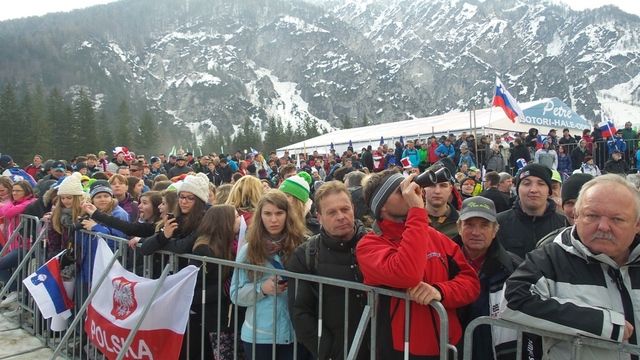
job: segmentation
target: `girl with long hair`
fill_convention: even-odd
[[[276,358],[286,360],[293,359],[293,329],[289,315],[286,279],[265,272],[235,269],[231,283],[231,300],[240,306],[248,307],[241,332],[244,350],[248,359],[255,355],[255,359],[271,359],[272,343],[276,343]],[[294,214],[285,194],[279,190],[273,190],[266,193],[258,203],[255,213],[256,215],[250,225],[245,238],[246,243],[239,251],[237,262],[263,266],[267,269],[284,269],[295,248],[305,241],[308,232],[300,216]],[[274,314],[274,300],[277,307]],[[256,351],[254,355],[252,351],[254,345]],[[255,280],[257,288],[253,285]],[[254,312],[256,320],[254,324]]]
[[[242,176],[233,186],[226,201],[226,204],[230,204],[234,206],[238,212],[245,220],[248,226],[250,224],[255,209],[263,193],[262,185],[258,179],[252,176]]]
[[[131,197],[134,201],[139,201],[139,198],[142,193],[143,190],[145,185],[144,180],[138,177],[134,176],[130,176],[128,177],[127,178],[127,192]]]
[[[14,183],[11,188],[10,200],[0,207],[0,218],[4,219],[6,239],[8,241],[17,228],[20,222],[20,217],[27,205],[35,201],[33,190],[30,183],[25,180],[21,180]],[[23,257],[25,250],[29,250],[31,245],[28,239],[24,239],[20,236],[16,235],[11,243],[7,244],[8,250],[0,260],[0,280],[6,286],[12,275],[12,269],[18,266]],[[7,295],[7,299],[2,304],[3,306],[10,302],[9,299],[14,301],[17,300],[17,293]],[[11,283],[10,290],[14,293],[17,289],[17,282]]]
[[[206,211],[209,192],[208,184],[208,180],[204,174],[201,173],[194,176],[190,175],[186,176],[177,193],[178,197],[178,202],[174,209],[169,209],[164,206],[165,213],[161,227],[156,233],[142,241],[142,245],[139,251],[144,255],[150,255],[159,250],[165,250],[176,253],[190,253],[197,237],[196,231]],[[186,261],[180,267],[186,266]]]
[[[195,312],[197,318],[201,319],[203,304],[202,297],[204,288],[206,292],[204,304],[205,310],[205,319],[204,326],[206,334],[212,345],[212,351],[216,360],[234,360],[234,343],[238,341],[235,336],[232,312],[233,307],[229,295],[229,290],[233,268],[218,265],[211,263],[205,263],[206,265],[200,270],[206,272],[206,283],[202,284],[202,276],[198,276],[198,278],[191,309]],[[240,217],[233,206],[225,204],[212,206],[206,213],[198,229],[199,235],[191,252],[196,255],[228,260],[234,260],[236,256],[237,244],[237,238],[240,227]],[[220,358],[217,357],[218,331],[218,319],[220,328]],[[242,346],[238,346],[238,359],[244,359]],[[196,260],[190,260],[193,265],[200,267],[202,263]],[[221,309],[221,316],[219,320],[217,308]],[[220,292],[221,303],[217,301]]]
[[[47,260],[66,248],[68,244],[74,240],[77,235],[75,231],[81,229],[71,229],[72,225],[85,213],[81,205],[85,198],[81,181],[80,173],[76,173],[71,176],[66,177],[60,184],[57,189],[57,196],[54,202],[54,206],[51,212],[50,222],[47,234]]]

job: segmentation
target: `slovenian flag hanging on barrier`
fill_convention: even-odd
[[[516,117],[524,118],[524,114],[517,101],[515,100],[504,86],[498,77],[496,77],[496,89],[495,94],[493,100],[492,106],[498,106],[502,108],[509,119],[515,124]]]
[[[94,264],[93,278],[96,282],[104,271],[108,271],[107,277],[98,289],[87,310],[87,316],[84,328],[91,342],[110,360],[116,359],[131,331],[139,320],[145,306],[149,301],[160,281],[139,277],[126,270],[116,261],[110,269],[106,267],[113,255],[105,241],[100,237]],[[134,338],[126,354],[125,359],[178,359],[188,319],[198,272],[198,268],[191,265],[172,275],[167,276]]]
[[[48,319],[58,314],[67,320],[71,315],[71,310],[75,304],[70,300],[64,287],[61,275],[60,262],[60,257],[65,253],[63,252],[48,261],[27,278],[23,280],[23,283],[34,299],[43,317]]]
[[[617,131],[612,120],[604,113],[604,109],[601,112],[602,117],[602,121],[598,124],[602,133],[603,138],[610,137],[612,137]]]

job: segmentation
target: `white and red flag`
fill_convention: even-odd
[[[106,268],[113,254],[103,239],[99,239],[92,277],[96,282],[104,271],[108,271],[107,277],[97,291],[88,308],[85,329],[91,342],[110,360],[117,359],[127,338],[141,316],[144,308],[149,301],[159,281],[140,277],[126,270],[116,261],[110,269]],[[167,276],[140,327],[124,359],[177,359],[179,355],[187,323],[197,277],[198,268],[191,265],[172,275]]]

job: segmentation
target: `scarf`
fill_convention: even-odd
[[[269,255],[273,255],[280,252],[282,250],[287,234],[285,233],[278,238],[273,238],[268,235],[265,237],[266,247],[267,252]]]
[[[63,228],[67,228],[71,226],[73,223],[72,213],[72,209],[68,208],[63,208],[61,212],[60,219],[60,224],[61,224]]]

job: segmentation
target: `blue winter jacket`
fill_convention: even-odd
[[[247,271],[242,269],[235,269],[231,282],[230,295],[232,302],[240,306],[247,307],[245,318],[241,331],[241,339],[246,342],[252,343],[255,329],[255,344],[273,344],[274,320],[273,312],[275,296],[271,295],[264,295],[261,290],[261,285],[266,281],[270,281],[274,274],[262,273],[255,286]],[[275,334],[276,338],[276,344],[292,344],[294,340],[294,331],[289,314],[288,303],[288,290],[277,294]],[[236,261],[244,264],[248,246],[244,245],[240,251]],[[277,253],[272,259],[280,264],[284,265]],[[267,268],[276,268],[269,262],[263,265]],[[256,323],[254,323],[254,312],[256,316]]]
[[[610,155],[614,153],[616,149],[622,152],[626,151],[627,147],[627,146],[623,138],[621,137],[613,136],[607,143],[608,148],[609,152]]]
[[[402,158],[408,157],[410,162],[413,167],[418,167],[420,162],[420,156],[418,150],[414,148],[415,149],[406,149],[403,151]]]
[[[82,282],[89,283],[92,281],[93,266],[97,249],[98,241],[98,236],[83,233],[82,236],[81,254],[82,252],[81,265]],[[98,224],[92,227],[91,231],[118,237],[126,238],[126,235],[120,231],[102,224]],[[117,204],[112,213],[112,216],[125,221],[130,221],[129,214]],[[109,247],[114,251],[117,247],[119,242],[109,239],[105,239]]]
[[[449,145],[449,147],[448,148],[445,144],[441,144],[434,152],[439,157],[448,157],[453,158],[455,155],[455,150],[453,145]]]

